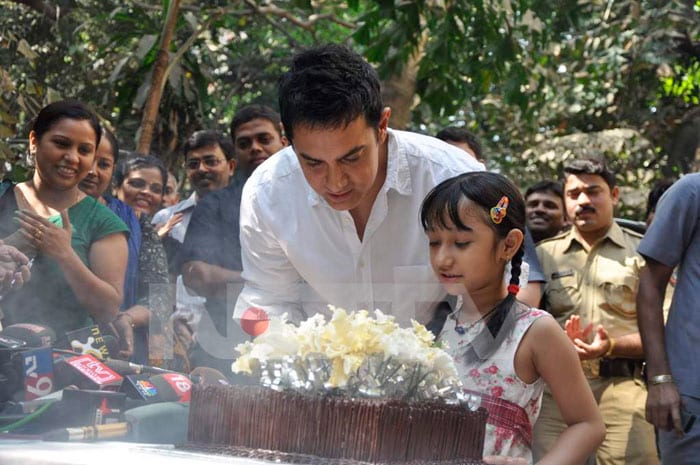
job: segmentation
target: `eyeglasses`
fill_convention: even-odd
[[[201,163],[210,168],[213,168],[219,165],[223,160],[215,157],[206,157],[202,159],[191,159],[186,161],[185,165],[187,169],[191,170],[195,170],[199,168]]]
[[[148,185],[146,180],[139,178],[133,178],[126,181],[127,184],[131,187],[138,190],[142,190],[148,186],[148,189],[153,193],[157,195],[163,195],[163,188],[162,184],[155,183]]]

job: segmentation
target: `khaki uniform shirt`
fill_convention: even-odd
[[[636,297],[639,281],[639,272],[644,263],[642,258],[636,251],[642,236],[637,233],[620,227],[614,222],[605,236],[589,249],[574,227],[568,232],[541,242],[537,245],[537,253],[546,281],[544,296],[545,307],[557,320],[563,326],[569,316],[580,315],[582,328],[593,322],[595,327],[600,323],[607,330],[610,336],[614,338],[638,332],[636,313]]]

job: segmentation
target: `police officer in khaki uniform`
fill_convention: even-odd
[[[537,252],[546,280],[543,305],[563,326],[575,346],[607,427],[607,436],[595,456],[597,465],[658,465],[653,427],[645,421],[646,389],[641,378],[642,346],[636,319],[636,298],[639,274],[643,261],[636,251],[641,238],[639,234],[619,227],[613,220],[613,210],[619,199],[619,191],[613,175],[602,160],[582,159],[569,162],[564,166],[565,180],[564,188],[566,208],[573,225],[570,231],[538,243]],[[533,450],[535,461],[549,449],[565,426],[552,396],[545,392],[540,416],[535,426]]]

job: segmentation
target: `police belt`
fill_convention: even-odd
[[[644,360],[639,359],[623,358],[602,358],[600,359],[582,361],[582,367],[587,378],[592,379],[599,378],[622,377],[631,378],[636,377],[640,377]]]

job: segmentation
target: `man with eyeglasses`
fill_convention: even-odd
[[[207,317],[203,317],[195,329],[197,343],[189,356],[192,366],[211,366],[229,375],[233,348],[245,336],[231,318],[230,311],[232,305],[226,306],[227,292],[235,293],[235,283],[240,283],[241,263],[238,217],[242,188],[250,174],[267,159],[287,145],[287,141],[283,134],[279,115],[268,106],[253,104],[241,108],[234,117],[231,124],[231,134],[238,163],[234,177],[229,186],[210,195],[197,205],[183,245],[181,256],[181,271],[187,287],[206,297]],[[235,302],[236,295],[231,295],[231,299]]]
[[[172,206],[160,210],[153,218],[153,224],[172,226],[161,238],[167,254],[169,270],[172,277],[171,282],[176,282],[176,319],[184,320],[189,326],[195,326],[204,310],[205,299],[188,291],[185,287],[178,266],[182,245],[191,222],[192,214],[196,205],[206,196],[212,192],[222,189],[228,185],[235,171],[236,165],[235,153],[232,142],[225,134],[210,129],[194,132],[185,142],[183,148],[187,176],[195,191],[186,199]]]

